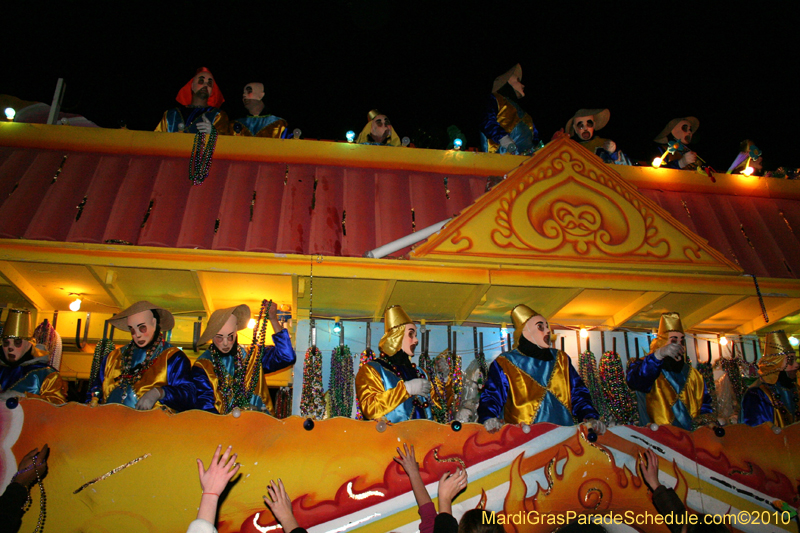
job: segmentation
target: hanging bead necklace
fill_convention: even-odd
[[[190,181],[195,185],[202,184],[209,174],[213,155],[218,135],[216,128],[212,125],[211,131],[208,137],[208,141],[206,144],[206,134],[199,132],[195,135],[193,146],[190,158],[189,175]]]
[[[35,528],[34,533],[42,533],[46,517],[46,495],[42,480],[37,467],[38,454],[33,456],[32,465],[37,478],[37,483],[40,490],[40,510],[36,528]],[[22,509],[23,514],[27,512],[32,504],[32,498],[29,490],[27,499]],[[29,470],[25,468],[25,470],[18,472],[14,477],[23,472]]]
[[[209,348],[214,370],[219,382],[218,391],[222,397],[223,410],[222,414],[229,414],[235,407],[244,408],[250,406],[255,384],[252,379],[249,388],[245,383],[247,368],[249,360],[247,353],[242,346],[237,346],[236,354],[231,354],[234,359],[234,370],[233,375],[229,374],[222,365],[222,358],[229,355],[221,354],[213,343]],[[258,374],[256,368],[253,373]]]
[[[123,400],[127,398],[127,389],[139,381],[146,371],[155,363],[157,356],[163,349],[164,344],[163,335],[161,331],[158,338],[147,351],[144,360],[136,366],[132,368],[133,353],[136,347],[135,343],[131,341],[124,350],[122,358],[122,373],[114,380],[117,381],[117,386],[123,389]]]
[[[399,379],[404,380],[403,376],[399,368],[386,357],[381,357],[377,360],[389,370],[396,375]],[[429,398],[417,395],[412,397],[412,402],[414,406],[424,410],[431,406]],[[410,363],[416,378],[427,379],[425,375],[418,369],[416,363]]]

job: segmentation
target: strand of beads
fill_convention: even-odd
[[[627,385],[620,356],[615,351],[606,351],[601,358],[599,368],[599,378],[603,385],[602,390],[609,413],[619,424],[636,424],[638,420],[638,412],[637,403],[632,391]]]
[[[122,358],[122,372],[117,378],[117,386],[123,389],[125,397],[127,389],[139,381],[146,371],[152,366],[163,349],[164,342],[162,331],[157,340],[147,351],[143,362],[132,369],[132,364],[133,352],[136,346],[133,341],[127,346]]]
[[[282,419],[288,418],[291,414],[292,400],[292,387],[281,387],[276,395],[275,408],[275,418]]]
[[[338,346],[332,351],[331,367],[331,371],[329,383],[329,390],[331,397],[332,410],[331,417],[339,416],[350,417],[352,411],[354,375],[353,370],[353,362],[351,352],[349,346]]]
[[[719,413],[719,402],[716,391],[716,385],[713,374],[713,368],[711,362],[706,362],[704,363],[698,363],[697,368],[703,379],[705,387],[711,396],[712,400],[712,407],[713,413]],[[689,361],[687,356],[687,364],[691,364]]]
[[[375,353],[372,349],[368,347],[362,352],[360,356],[360,360],[359,369],[366,364],[371,361],[375,360],[377,357]],[[355,399],[356,409],[356,413],[355,420],[364,420],[363,415],[360,408],[360,403],[357,397]]]
[[[746,386],[742,377],[741,368],[737,355],[730,358],[720,357],[720,364],[723,370],[725,371],[729,378],[736,397],[736,401],[738,405],[741,405],[741,401],[746,388]]]
[[[609,418],[609,412],[598,381],[596,359],[594,355],[590,350],[587,350],[579,355],[579,372],[584,382],[588,389],[593,402],[601,417],[608,422]]]
[[[195,185],[202,184],[209,175],[212,158],[215,148],[218,135],[216,127],[212,126],[207,143],[205,138],[206,134],[198,132],[195,136],[192,150],[190,158],[189,175],[190,181]]]
[[[115,349],[115,347],[112,341],[108,339],[101,339],[97,344],[94,351],[90,375],[90,379],[89,383],[94,383],[97,379],[102,361],[109,353]]]
[[[37,479],[37,483],[40,490],[40,510],[36,528],[35,527],[34,533],[42,533],[43,531],[46,518],[46,495],[42,480],[42,479],[36,466],[38,457],[37,453],[33,458],[33,464]]]
[[[300,410],[301,416],[317,419],[323,419],[325,412],[325,405],[322,376],[322,357],[321,352],[316,346],[312,346],[306,351],[303,373],[303,383],[301,397]]]

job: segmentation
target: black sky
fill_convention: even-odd
[[[377,107],[390,116],[399,134],[421,142],[421,131],[446,139],[445,129],[453,123],[463,130],[471,147],[478,144],[477,124],[493,79],[520,61],[527,95],[522,101],[546,142],[578,108],[609,107],[612,119],[600,136],[611,138],[633,158],[650,159],[652,139],[671,118],[694,114],[701,123],[692,145],[715,169],[725,171],[737,152],[739,141],[751,137],[764,152],[766,169],[800,166],[795,129],[800,116],[797,76],[799,53],[796,2],[787,2],[496,2],[292,1],[164,1],[159,3],[131,2],[18,4],[1,8],[2,32],[0,92],[49,104],[58,76],[67,79],[64,111],[79,113],[105,127],[117,127],[121,119],[132,129],[152,130],[180,88],[200,65],[210,67],[227,101],[223,107],[233,117],[243,114],[240,97],[244,84],[262,79],[267,87],[267,109],[303,130],[303,137],[342,140],[347,130],[361,131],[369,109]]]

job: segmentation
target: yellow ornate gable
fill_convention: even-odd
[[[636,187],[626,182],[614,169],[574,141],[562,138],[550,143],[524,164],[508,174],[507,178],[456,217],[439,232],[411,252],[412,258],[425,259],[493,262],[509,264],[541,264],[590,267],[616,267],[633,269],[741,272],[739,268],[652,201],[639,193]]]

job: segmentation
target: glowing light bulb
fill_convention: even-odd
[[[411,142],[410,138],[406,136],[407,137],[403,137],[401,141],[402,146],[405,147],[409,146]]]
[[[589,337],[589,333],[587,329],[585,328],[581,328],[579,333],[581,338],[585,339]]]
[[[333,328],[333,332],[338,334],[339,333],[340,333],[342,329],[342,325],[339,317],[335,317],[335,323]]]
[[[13,121],[15,117],[16,113],[15,109],[10,107],[9,107],[5,109],[5,114],[6,118],[10,121]]]
[[[800,345],[800,340],[799,340],[795,337],[793,336],[788,338],[790,343],[793,347],[798,347],[796,346]]]
[[[504,321],[502,324],[501,322],[501,334],[504,336],[508,334],[507,325]]]
[[[742,173],[743,174],[747,176],[751,176],[753,173],[754,172],[754,168],[750,166],[747,166]]]
[[[251,329],[255,328],[256,324],[256,319],[251,318],[248,323],[248,328]]]
[[[346,137],[348,143],[353,143],[355,139],[355,132],[351,130],[346,132]]]
[[[727,337],[723,336],[724,337],[721,337],[719,342],[721,346],[726,346],[728,345],[728,341]]]
[[[661,157],[657,157],[653,159],[652,166],[655,168],[659,168],[662,164],[662,159]]]
[[[69,307],[71,311],[76,312],[80,310],[82,301],[80,300],[82,299],[77,298],[77,299],[70,303]]]
[[[463,143],[462,139],[458,138],[456,138],[455,140],[454,138],[453,145],[455,150],[460,150],[463,144]]]
[[[295,128],[293,131],[293,138],[296,139],[300,139],[302,134],[302,132],[299,128]]]

